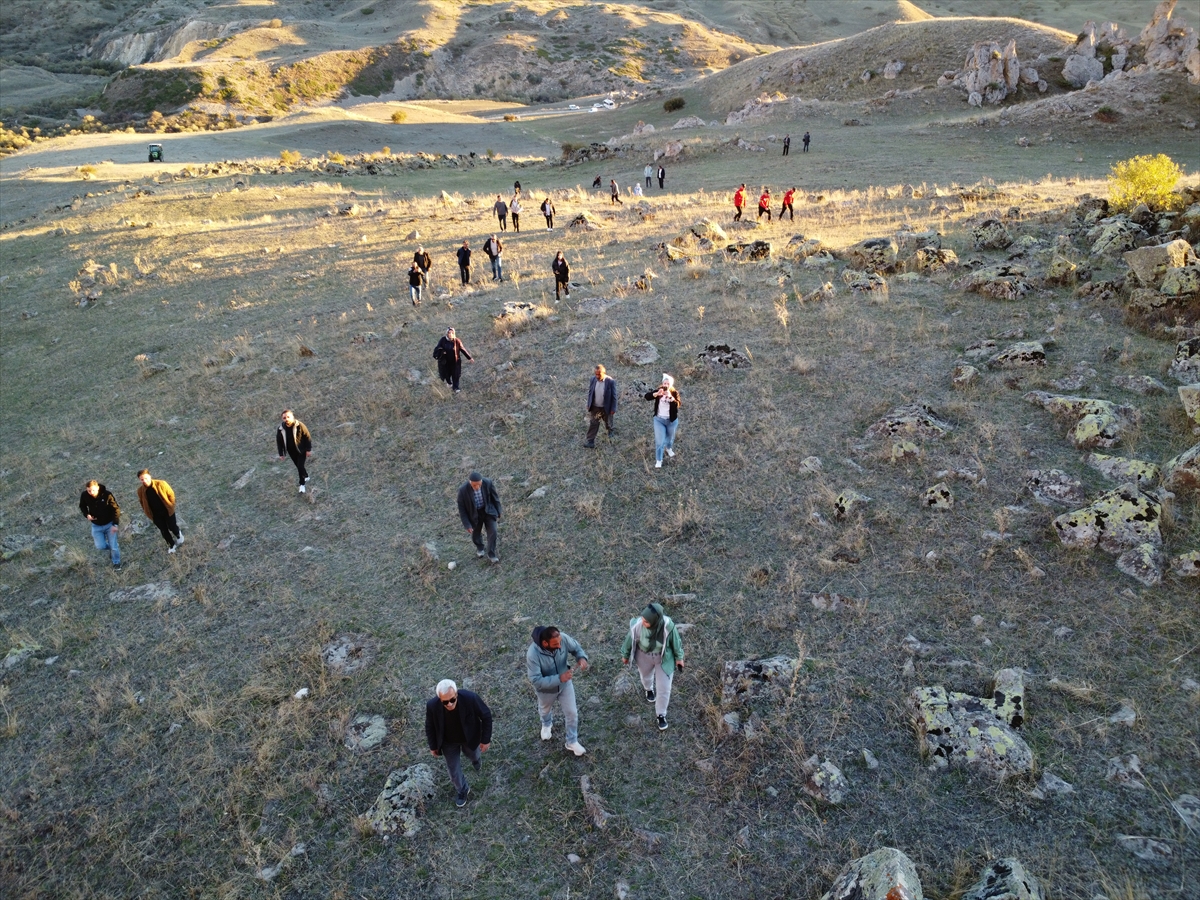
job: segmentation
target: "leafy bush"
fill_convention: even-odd
[[[343,164],[345,161],[345,157],[341,152],[331,151],[326,154],[329,161],[336,164]]]
[[[518,121],[519,117],[514,114],[509,113],[503,116],[504,121],[509,122],[513,122]]]
[[[681,97],[673,97],[664,102],[663,107],[666,112],[671,113],[682,109],[685,107],[686,101]]]
[[[1138,156],[1114,164],[1109,175],[1110,204],[1118,211],[1128,210],[1143,202],[1153,209],[1167,209],[1178,203],[1177,195],[1172,195],[1171,191],[1183,173],[1179,166],[1163,153],[1155,156]]]
[[[293,166],[299,164],[302,158],[301,152],[290,150],[284,150],[280,152],[280,159],[283,164]]]
[[[273,29],[278,29],[282,27],[282,20],[278,18],[272,18],[267,26]]]
[[[392,153],[390,146],[384,146],[381,150],[381,155],[387,157],[391,157]]]
[[[1112,124],[1118,121],[1120,117],[1120,113],[1115,109],[1108,105],[1103,105],[1093,114],[1093,118],[1101,122]]]
[[[574,153],[586,145],[563,141],[561,147],[562,159],[565,161],[569,159]]]
[[[396,124],[404,123],[407,119],[407,115],[406,111],[400,110],[395,110],[391,116],[391,121]]]

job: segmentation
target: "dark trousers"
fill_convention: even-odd
[[[308,480],[308,474],[306,468],[306,457],[303,453],[289,449],[288,453],[298,472],[299,484],[304,485]]]
[[[469,786],[463,772],[461,762],[461,755],[465,754],[477,772],[481,770],[481,752],[478,746],[473,749],[463,744],[444,744],[441,753],[446,763],[451,780],[459,797],[465,797]]]
[[[786,142],[783,146],[783,150],[782,155],[785,156],[789,155],[790,147]]]
[[[593,445],[597,436],[601,422],[605,425],[609,438],[613,433],[613,417],[611,413],[608,413],[601,407],[592,406],[589,410],[590,422],[586,437],[586,444]]]
[[[470,266],[464,266],[460,265],[460,273],[462,284],[468,284],[470,281]]]
[[[511,216],[515,232],[519,233],[519,213],[513,212]]]
[[[507,215],[503,216],[498,216],[500,229],[501,231],[507,230]]]
[[[454,391],[459,390],[459,381],[461,376],[462,366],[461,360],[456,361],[452,361],[443,365],[439,360],[439,375],[441,380],[446,383],[451,385]]]
[[[770,209],[765,207],[759,207],[757,219],[761,219],[762,214],[766,214],[768,217],[768,221],[772,221],[772,215]]]
[[[174,513],[154,519],[153,523],[160,531],[168,546],[174,546],[180,534],[180,530]]]
[[[743,207],[739,206],[735,206],[736,211],[733,220],[734,222],[741,220],[743,211]]]
[[[489,516],[480,511],[471,533],[472,542],[478,550],[485,550],[484,542],[480,532],[485,530],[487,537],[486,552],[489,557],[496,557],[496,552],[498,535],[495,517]]]
[[[785,211],[789,213],[790,220],[794,220],[794,212],[791,203],[786,203],[782,205],[779,215],[782,221],[783,215]]]
[[[610,200],[611,204],[623,204],[619,194],[615,192],[611,193]]]
[[[648,188],[652,186],[652,180],[651,176],[646,176],[646,187]]]
[[[544,214],[545,216],[548,229],[553,228],[553,214]]]
[[[570,294],[569,289],[569,283],[566,281],[559,281],[557,278],[555,283],[556,287],[556,301],[560,299],[560,291],[565,293],[568,298]]]
[[[658,178],[658,180],[660,189],[663,189],[664,187],[665,176]]]
[[[810,141],[806,140],[803,142],[803,146],[802,151],[806,153],[809,151],[809,142]]]

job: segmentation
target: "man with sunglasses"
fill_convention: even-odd
[[[492,735],[492,712],[478,695],[468,690],[459,690],[453,680],[443,679],[436,686],[437,697],[427,701],[425,729],[431,755],[444,757],[456,794],[455,804],[459,808],[465,807],[470,789],[462,770],[461,755],[465,752],[476,772],[481,771],[481,754],[489,749]]]

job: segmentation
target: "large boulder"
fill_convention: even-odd
[[[953,426],[942,418],[927,405],[917,402],[896,407],[868,428],[865,436],[873,438],[918,437],[934,440],[938,439],[953,430]]]
[[[1177,390],[1179,398],[1182,404],[1186,415],[1195,425],[1200,426],[1200,382],[1178,386]]]
[[[1168,270],[1185,266],[1195,256],[1189,243],[1181,238],[1162,245],[1141,247],[1124,253],[1124,258],[1136,277],[1139,283],[1148,288],[1159,288]]]
[[[902,852],[896,848],[885,847],[849,862],[820,900],[924,900],[923,890],[914,863]]]
[[[1067,57],[1062,72],[1063,78],[1075,88],[1082,88],[1090,81],[1100,82],[1104,76],[1104,66],[1102,61],[1094,57],[1078,53],[1073,53]]]
[[[1157,6],[1150,21],[1140,34],[1138,44],[1142,49],[1146,63],[1153,68],[1170,70],[1184,68],[1189,64],[1191,53],[1198,47],[1195,31],[1181,22],[1171,20],[1178,0],[1163,0]]]
[[[1188,384],[1200,381],[1200,337],[1196,337],[1178,342],[1175,355],[1169,367],[1169,375],[1180,383]]]
[[[1062,543],[1067,547],[1086,549],[1098,548],[1113,555],[1146,543],[1161,547],[1162,537],[1159,523],[1162,516],[1162,504],[1156,497],[1142,491],[1132,482],[1104,494],[1088,506],[1059,516],[1052,523]]]
[[[722,669],[722,703],[727,706],[759,699],[780,702],[784,699],[791,685],[800,662],[798,659],[781,655],[769,658],[727,661]]]
[[[983,267],[958,280],[956,285],[965,290],[977,293],[1000,300],[1017,300],[1024,296],[1031,288],[1027,279],[1028,271],[1025,267],[1010,263]]]
[[[843,257],[857,270],[873,272],[884,272],[892,270],[896,264],[898,253],[898,244],[889,237],[878,237],[864,240],[852,245],[843,252]]]
[[[1123,484],[1132,482],[1143,488],[1150,488],[1159,480],[1160,470],[1157,465],[1139,460],[1118,457],[1092,452],[1083,461],[1110,480]]]
[[[1086,495],[1082,483],[1061,470],[1051,469],[1047,471],[1035,470],[1026,473],[1026,488],[1038,503],[1046,505],[1078,506],[1086,501]]]
[[[401,831],[404,837],[413,837],[421,828],[418,818],[426,803],[434,797],[435,791],[432,771],[428,765],[420,763],[401,770],[395,770],[390,773],[383,789],[366,815],[366,821],[376,833],[385,834]]]
[[[1036,341],[1029,341],[1016,343],[991,357],[987,364],[990,369],[1033,368],[1044,368],[1046,364],[1046,355],[1043,343]]]
[[[958,266],[959,262],[957,255],[952,249],[944,248],[923,247],[918,249],[913,258],[916,270],[932,273],[944,271]]]
[[[962,896],[960,900],[1045,900],[1045,893],[1038,880],[1014,857],[992,861],[982,872],[978,881]]]
[[[808,238],[802,234],[797,234],[790,239],[784,249],[784,254],[793,259],[801,259],[805,260],[823,250],[822,242],[815,238]]]
[[[1005,225],[1001,220],[992,218],[985,220],[972,229],[972,236],[975,249],[980,250],[1001,250],[1011,246],[1013,238]]]
[[[1200,264],[1192,263],[1187,265],[1170,268],[1165,271],[1159,288],[1161,293],[1172,296],[1200,295]]]
[[[1004,46],[994,41],[978,42],[971,47],[964,63],[964,71],[958,79],[970,96],[977,95],[979,101],[973,105],[998,104],[1018,88],[1021,69],[1014,38]]]
[[[1167,462],[1163,469],[1163,486],[1169,491],[1186,494],[1200,493],[1200,442]]]
[[[1114,256],[1134,248],[1138,242],[1147,236],[1143,228],[1125,216],[1117,216],[1100,220],[1097,225],[1087,232],[1087,238],[1092,244],[1090,252],[1092,256]]]
[[[992,697],[976,697],[965,693],[949,692],[942,686],[915,688],[910,698],[922,751],[931,757],[937,765],[963,765],[980,771],[998,780],[1029,774],[1033,768],[1033,754],[1028,745],[1006,720],[1006,715],[1019,724],[1023,720],[1022,703],[1012,703],[1008,694],[999,688]],[[1002,670],[1001,674],[1007,679],[1013,670]]]
[[[772,246],[770,242],[759,240],[755,240],[751,242],[738,242],[729,244],[726,249],[728,253],[740,259],[753,260],[769,260],[772,252]]]
[[[1133,407],[1115,404],[1109,401],[1081,397],[1057,395],[1042,391],[1032,391],[1023,396],[1026,401],[1040,406],[1057,417],[1074,423],[1066,434],[1076,447],[1083,449],[1114,447],[1122,441],[1126,432],[1140,422],[1140,412]]]

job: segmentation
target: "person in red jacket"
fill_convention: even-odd
[[[745,202],[746,186],[743,182],[734,194],[733,201],[735,208],[735,215],[733,221],[737,221],[741,220]]]
[[[788,212],[790,221],[794,220],[793,201],[793,197],[796,189],[791,186],[785,193],[782,200],[780,215],[781,222],[785,211]]]
[[[770,208],[770,202],[771,198],[769,189],[764,185],[758,204],[758,214],[757,219],[761,219],[761,216],[765,213],[768,217],[768,222],[772,221],[772,216]]]

